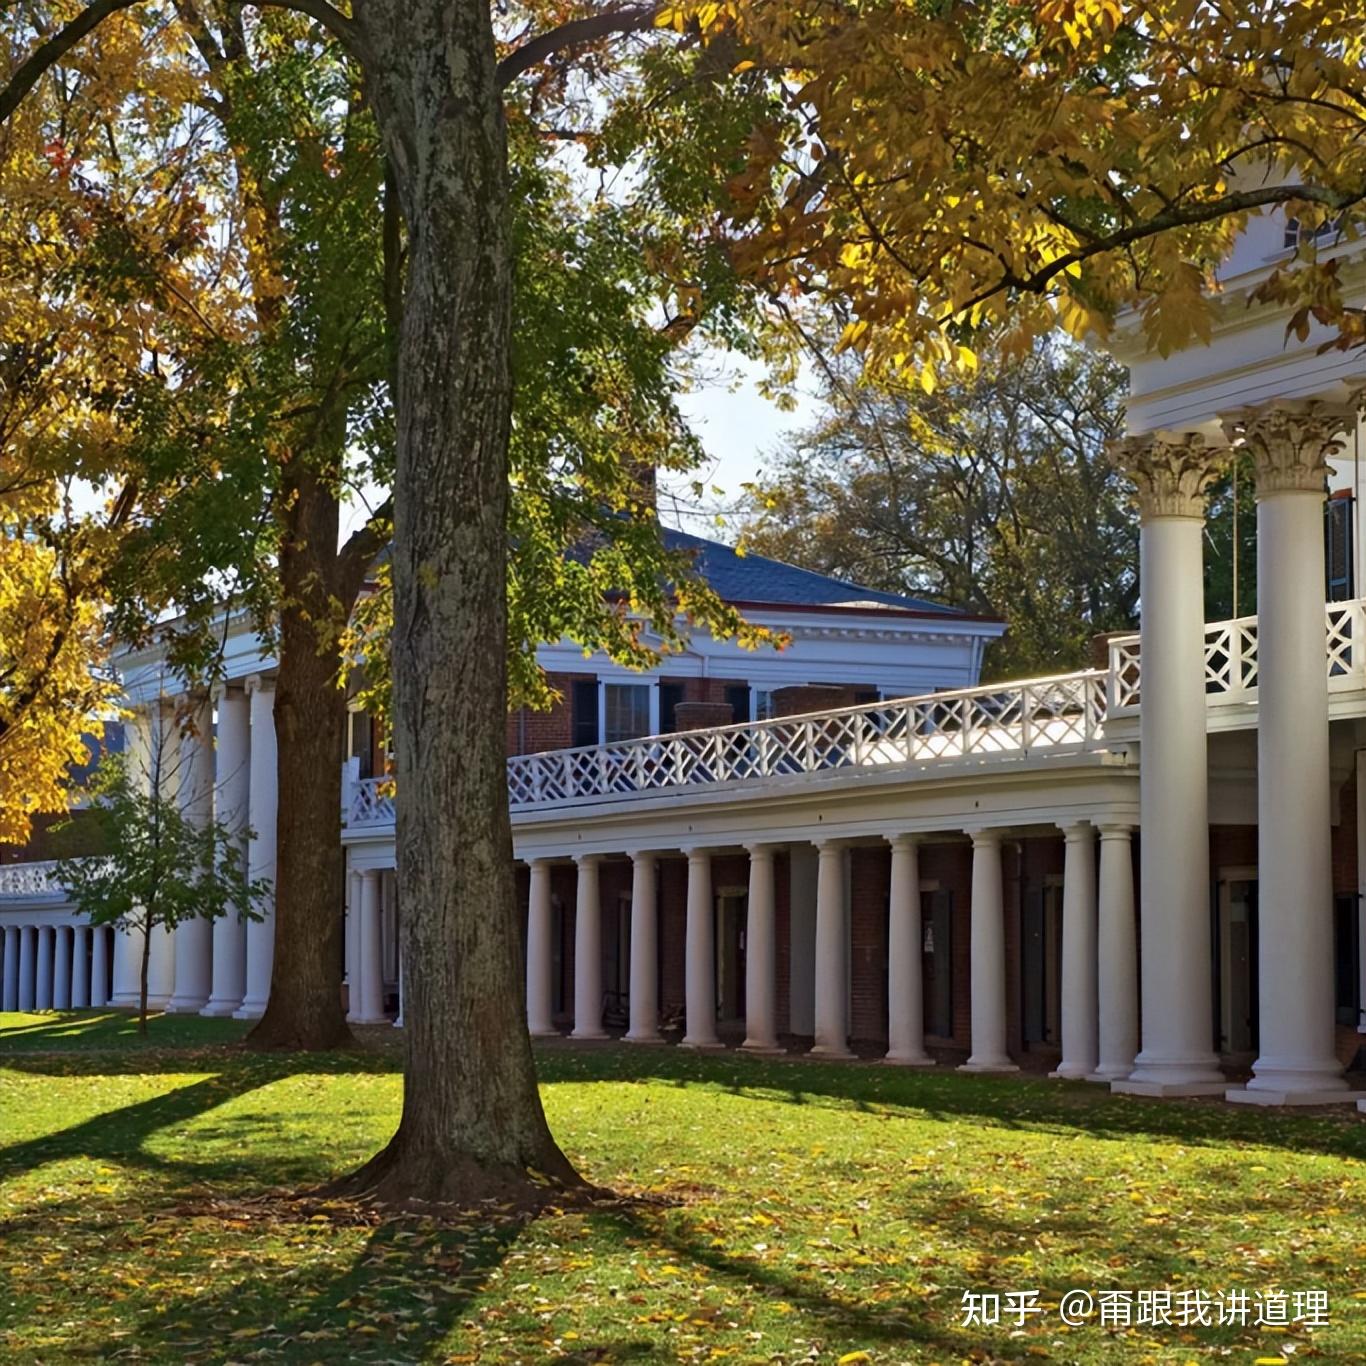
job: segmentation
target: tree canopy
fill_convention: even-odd
[[[988,655],[987,672],[994,677],[1032,676],[1090,665],[1092,636],[1135,626],[1137,600],[1137,527],[1122,476],[1107,458],[1106,444],[1122,431],[1123,370],[1107,357],[1064,342],[1046,342],[1021,361],[990,363],[929,393],[912,380],[868,377],[853,351],[830,357],[822,371],[822,406],[816,421],[780,449],[744,502],[740,542],[762,553],[891,591],[921,594],[1007,622],[1007,636]]]

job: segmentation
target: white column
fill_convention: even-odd
[[[277,752],[274,718],[274,680],[257,675],[247,680],[250,703],[249,823],[253,833],[248,854],[248,870],[251,877],[268,879],[273,887],[257,908],[264,918],[248,922],[246,938],[246,983],[243,1004],[233,1012],[235,1018],[256,1019],[264,1013],[270,992],[273,958],[275,901],[273,885],[276,869],[278,791]]]
[[[551,887],[551,865],[547,859],[532,859],[529,864],[530,875],[528,915],[526,980],[528,1030],[533,1037],[550,1037],[558,1034],[553,1017],[553,956],[552,949],[553,915]]]
[[[1347,1098],[1343,1069],[1336,1056],[1329,736],[1324,617],[1325,575],[1323,516],[1327,459],[1341,448],[1340,433],[1355,426],[1355,413],[1348,407],[1304,403],[1269,406],[1231,420],[1231,435],[1244,437],[1257,459],[1258,646],[1258,902],[1257,907],[1259,1052],[1248,1087],[1231,1090],[1230,1099],[1269,1104],[1310,1104]]]
[[[746,1036],[742,1047],[749,1051],[763,1053],[779,1053],[776,1012],[776,917],[773,846],[755,843],[747,846],[749,865],[745,950],[746,954]]]
[[[658,1043],[661,1038],[658,1025],[658,924],[656,855],[650,851],[632,852],[632,887],[629,998],[629,1029],[625,1037],[629,1042]]]
[[[1098,1065],[1089,1080],[1107,1082],[1124,1079],[1131,1074],[1138,1045],[1138,982],[1131,839],[1131,826],[1107,822],[1100,826],[1098,964],[1098,1002],[1099,1018]]]
[[[90,988],[90,1005],[94,1008],[103,1008],[109,1004],[109,964],[108,957],[112,931],[103,926],[97,926],[92,929],[91,969]]]
[[[836,841],[823,841],[816,845],[818,860],[816,913],[815,978],[815,1043],[810,1051],[813,1056],[851,1057],[848,1045],[848,997],[849,929],[844,870],[845,847]]]
[[[1201,436],[1180,439],[1132,438],[1117,444],[1117,456],[1137,485],[1140,512],[1141,648],[1140,771],[1142,1003],[1143,1046],[1130,1077],[1112,1084],[1119,1091],[1151,1095],[1220,1094],[1225,1086],[1212,1046],[1211,944],[1206,721],[1202,546],[1205,490],[1216,473]]]
[[[685,851],[688,862],[685,977],[685,1035],[681,1045],[694,1048],[720,1048],[716,1027],[715,948],[715,914],[712,890],[710,850],[693,848]]]
[[[244,691],[224,687],[218,691],[218,718],[215,757],[214,817],[232,833],[243,856],[246,852],[245,833],[248,824],[250,797],[250,703]],[[212,980],[210,998],[200,1013],[208,1017],[231,1016],[243,1003],[245,991],[247,920],[231,909],[214,922],[212,937]]]
[[[351,1017],[358,1023],[387,1023],[383,1007],[383,940],[382,935],[380,870],[368,869],[360,873],[360,914],[358,939],[359,1011]]]
[[[54,932],[50,927],[40,926],[37,930],[37,955],[35,997],[35,1009],[41,1011],[51,1009],[53,1004],[53,946]]]
[[[206,826],[213,817],[214,768],[212,701],[206,696],[189,699],[178,738],[179,804],[183,816],[191,825]],[[212,957],[214,925],[209,919],[193,918],[179,923],[174,930],[174,991],[166,1006],[168,1013],[198,1013],[207,1005],[212,988]]]
[[[1098,945],[1095,831],[1089,823],[1079,822],[1062,828],[1065,838],[1065,857],[1062,916],[1061,1017],[1062,1055],[1053,1077],[1080,1080],[1089,1077],[1098,1067]]]
[[[345,972],[348,1005],[346,1019],[353,1022],[359,1018],[361,1007],[360,938],[361,872],[350,868],[346,874],[347,894],[345,916]]]
[[[73,926],[72,939],[71,982],[71,1005],[73,1009],[85,1009],[91,1005],[90,927],[84,925]],[[101,935],[104,930],[100,929],[95,932]]]
[[[924,1047],[921,901],[917,839],[905,834],[889,837],[891,849],[888,931],[888,1063],[915,1066],[934,1066]]]
[[[12,925],[4,928],[3,995],[0,999],[0,1008],[7,1012],[13,1012],[19,1010],[20,952],[20,928]]]
[[[992,830],[969,831],[973,844],[970,920],[970,983],[971,1055],[959,1070],[974,1072],[1017,1071],[1007,1052],[1006,986],[1003,896],[1000,833]]]
[[[59,926],[54,929],[54,946],[52,1002],[53,1008],[57,1010],[69,1010],[72,1004],[71,993],[72,952],[69,928]]]
[[[135,1009],[139,1006],[141,964],[145,934],[143,927],[130,921],[114,927],[112,994],[107,1003],[113,1007]],[[130,782],[140,790],[150,790],[154,724],[159,732],[160,699],[135,709],[125,726],[125,751]]]
[[[23,1012],[32,1011],[35,1005],[36,989],[37,929],[32,926],[22,926],[19,931],[20,937],[18,994],[18,1009]]]
[[[607,1036],[602,1026],[602,917],[599,876],[599,856],[582,854],[576,858],[577,880],[575,930],[574,992],[574,1024],[571,1037],[582,1039],[600,1039]]]

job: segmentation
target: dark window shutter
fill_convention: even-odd
[[[750,713],[750,688],[746,685],[735,685],[726,687],[724,696],[732,711],[733,723],[747,723],[752,719]]]
[[[571,692],[572,735],[571,741],[572,747],[595,746],[599,743],[598,684],[596,679],[573,681]]]
[[[670,734],[676,732],[676,708],[684,699],[684,685],[676,682],[661,682],[659,686],[660,726],[660,734]]]
[[[1353,570],[1353,499],[1349,497],[1334,497],[1327,500],[1325,507],[1325,539],[1327,580],[1325,597],[1330,601],[1346,601],[1354,597]]]

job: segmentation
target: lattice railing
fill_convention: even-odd
[[[351,784],[349,801],[346,810],[346,823],[350,826],[393,824],[395,817],[395,778],[390,775],[377,778],[358,780]]]
[[[0,898],[21,898],[48,895],[59,895],[64,891],[55,878],[57,861],[35,862],[0,865]]]
[[[1206,692],[1214,703],[1234,703],[1255,701],[1258,683],[1258,618],[1249,616],[1206,625],[1204,645]],[[1366,599],[1327,605],[1325,612],[1325,659],[1330,692],[1366,688]],[[1141,701],[1141,656],[1138,635],[1115,637],[1109,643],[1109,669],[1107,675],[1107,714],[1111,717],[1137,714]]]
[[[768,777],[968,758],[1080,750],[1093,746],[1101,737],[1104,704],[1103,673],[1087,672],[1025,682],[934,694],[788,718],[632,740],[594,747],[516,756],[508,760],[509,797],[513,808]]]

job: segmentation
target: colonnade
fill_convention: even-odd
[[[1062,1039],[1061,1076],[1106,1080],[1131,1070],[1137,1038],[1137,960],[1129,825],[1074,822],[1062,828],[1067,844],[1061,997]],[[716,909],[711,863],[719,848],[692,847],[678,851],[631,850],[629,1025],[624,1038],[635,1043],[660,1043],[658,862],[666,853],[686,863],[683,1047],[717,1049]],[[1007,1047],[1006,916],[1001,853],[1008,831],[972,829],[970,1052],[964,1071],[1014,1071]],[[932,1065],[925,1043],[919,834],[899,833],[882,837],[890,856],[886,950],[888,1062],[911,1066]],[[851,1056],[850,888],[845,864],[850,841],[830,839],[817,842],[812,982],[815,1057]],[[749,843],[746,927],[744,1051],[767,1053],[779,1050],[779,944],[774,861],[783,844]],[[601,968],[604,926],[600,871],[604,856],[595,853],[576,856],[572,1038],[605,1038]],[[533,1036],[557,1035],[553,1006],[553,928],[552,859],[529,859],[526,983],[527,1022]],[[1109,994],[1102,1008],[1101,981]]]
[[[1328,462],[1358,422],[1357,404],[1304,401],[1270,403],[1224,416],[1219,444],[1200,432],[1130,437],[1117,444],[1116,458],[1136,484],[1141,522],[1141,811],[1142,1047],[1131,1075],[1114,1080],[1115,1089],[1149,1095],[1227,1093],[1230,1100],[1274,1104],[1317,1103],[1348,1098],[1335,1048],[1328,692],[1325,655],[1323,503]],[[1208,784],[1205,631],[1200,593],[1205,496],[1227,453],[1225,442],[1244,447],[1255,459],[1257,504],[1258,990],[1260,1050],[1247,1088],[1230,1088],[1219,1070],[1211,1039],[1212,981],[1209,921]]]
[[[242,684],[221,685],[212,697],[181,698],[178,709],[161,698],[138,710],[127,728],[127,753],[132,780],[176,799],[188,820],[219,820],[244,843],[248,876],[273,882],[275,874],[277,774],[273,678],[254,674]],[[274,936],[273,899],[268,898],[260,921],[229,913],[214,921],[188,920],[169,932],[155,929],[149,958],[148,997],[151,1006],[173,1012],[253,1019],[263,1014],[270,989]],[[114,935],[112,1006],[132,1008],[139,1002],[143,932],[130,926]]]
[[[391,870],[377,868],[352,869],[348,875],[348,891],[345,918],[345,979],[348,991],[348,1022],[360,1024],[391,1023],[386,1008],[385,939],[386,920],[393,935],[397,929]],[[392,1023],[402,1025],[402,982],[400,973],[398,984],[399,1011]],[[386,878],[390,889],[387,899],[385,894]]]
[[[110,960],[112,931],[106,927],[46,923],[6,924],[0,935],[0,1009],[7,1011],[60,1010],[106,1007],[110,997]]]

